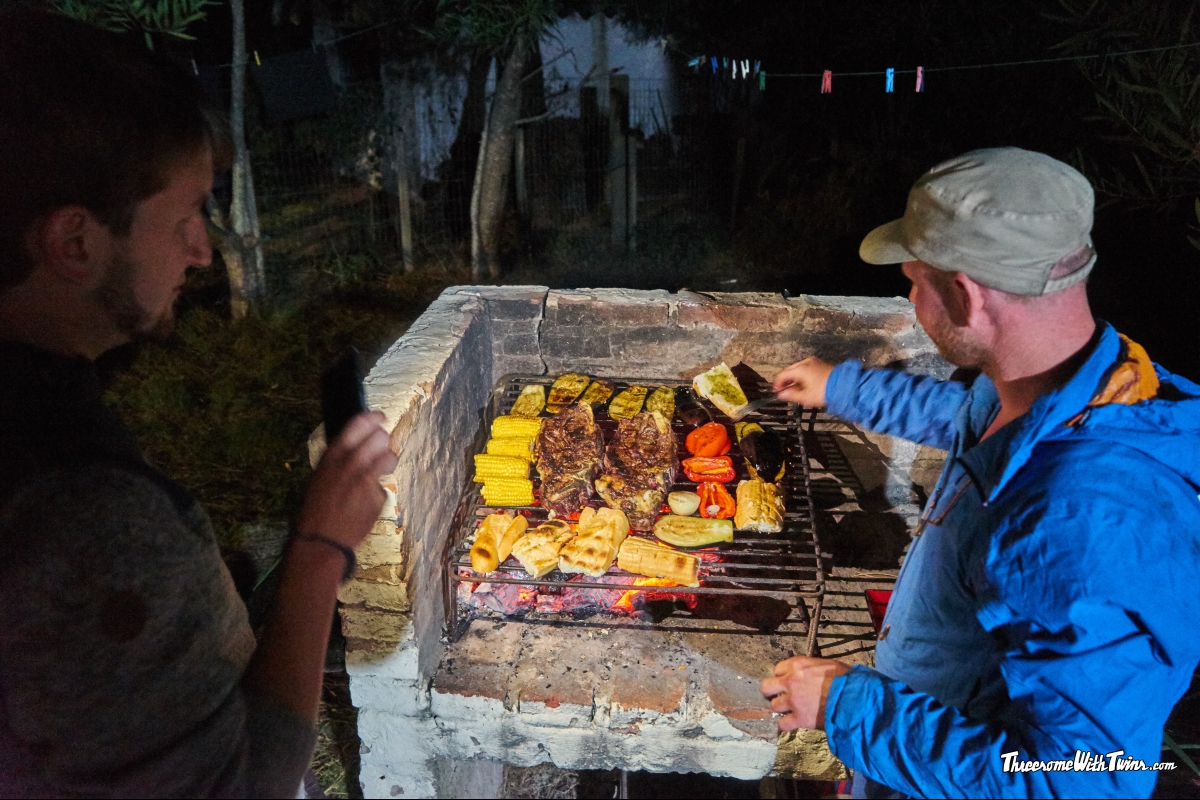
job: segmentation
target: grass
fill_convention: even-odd
[[[237,546],[237,528],[252,521],[288,519],[297,509],[309,473],[306,439],[320,421],[318,381],[321,368],[346,344],[360,348],[369,364],[399,337],[443,287],[466,277],[446,269],[407,274],[392,272],[382,260],[359,257],[353,262],[318,263],[296,280],[298,300],[232,322],[217,304],[203,300],[223,276],[215,269],[190,276],[176,332],[168,341],[140,345],[111,363],[107,397],[132,430],[151,463],[192,491],[209,513],[222,546]]]

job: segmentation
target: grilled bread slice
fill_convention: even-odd
[[[611,566],[620,546],[629,533],[629,522],[621,510],[610,508],[593,509],[588,506],[580,514],[577,537],[564,546],[559,556],[559,570],[565,573],[580,573],[595,576],[603,575]]]
[[[560,520],[550,520],[529,531],[512,545],[511,554],[515,557],[530,576],[537,578],[547,574],[557,566],[561,549],[575,535],[568,524]]]
[[[618,558],[618,566],[623,570],[648,577],[664,578],[680,585],[692,587],[699,586],[698,573],[699,557],[667,548],[637,537],[628,537],[620,547]]]
[[[732,418],[749,404],[747,397],[730,368],[723,362],[706,372],[696,376],[693,380],[693,387],[697,393],[709,400],[726,415]]]
[[[487,574],[493,572],[503,559],[498,553],[503,535],[513,521],[513,516],[505,513],[495,513],[486,516],[477,529],[473,545],[470,551],[470,556],[473,570],[478,573]]]
[[[508,558],[516,541],[527,532],[528,525],[528,521],[526,517],[518,514],[509,524],[502,537],[499,541],[497,555],[500,562],[502,562]]]

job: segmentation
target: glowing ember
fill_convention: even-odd
[[[641,590],[631,590],[625,592],[617,602],[612,606],[613,610],[622,613],[631,615],[635,613],[633,602],[634,597],[639,594]],[[666,579],[656,578],[647,578],[643,577],[635,580],[633,585],[646,587],[657,586],[676,586],[679,585]]]

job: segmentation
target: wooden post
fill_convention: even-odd
[[[609,140],[608,181],[612,242],[622,248],[628,247],[629,228],[627,171],[628,167],[629,82],[628,75],[612,75],[610,81],[612,93],[609,110]]]
[[[525,171],[526,160],[525,145],[525,129],[524,125],[518,125],[515,132],[514,143],[514,162],[517,209],[519,215],[523,218],[527,217],[529,212],[528,201],[528,194]]]
[[[636,233],[638,200],[637,163],[637,152],[641,145],[641,137],[629,134],[626,138],[627,155],[626,162],[626,179],[628,200],[627,239],[629,253],[635,253],[637,248],[637,238]]]
[[[398,216],[399,234],[404,271],[408,273],[415,269],[409,187],[406,165],[406,153],[403,144],[403,134],[398,128],[393,135],[393,139],[395,146],[395,163],[397,183]]]

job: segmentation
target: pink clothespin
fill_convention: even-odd
[[[831,93],[832,89],[832,72],[829,70],[825,70],[822,76],[821,93]]]
[[[915,92],[924,92],[924,85],[923,66],[917,66],[916,71],[916,81]]]

